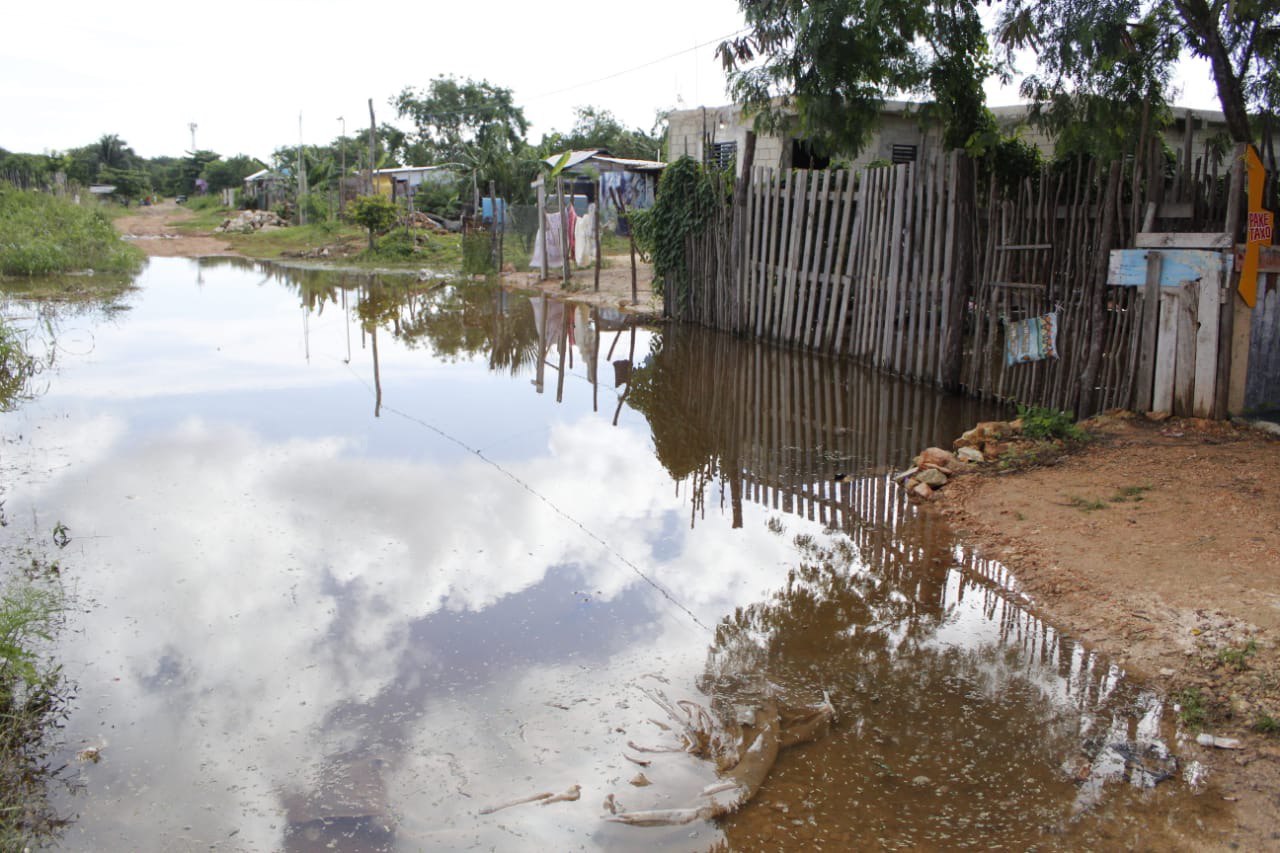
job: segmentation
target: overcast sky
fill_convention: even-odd
[[[37,2],[9,3],[0,60],[0,148],[30,152],[61,150],[91,143],[104,133],[117,133],[142,156],[180,155],[191,147],[190,123],[196,123],[196,146],[229,156],[241,152],[265,159],[275,147],[298,142],[300,113],[303,141],[322,144],[338,136],[344,116],[348,133],[368,124],[368,99],[372,97],[379,122],[396,122],[389,100],[406,86],[423,87],[440,73],[483,80],[510,89],[531,123],[529,139],[572,126],[574,107],[590,105],[608,109],[627,125],[650,129],[659,110],[729,102],[713,45],[743,27],[736,0],[654,0],[634,6],[567,0],[554,4],[491,2],[352,3],[327,0],[227,0],[206,4],[144,0]],[[1182,104],[1217,109],[1204,68],[1187,73]],[[1016,101],[1014,91],[992,91],[992,105]]]

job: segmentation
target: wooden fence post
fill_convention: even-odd
[[[1217,420],[1227,417],[1229,408],[1233,350],[1234,324],[1237,303],[1239,299],[1237,283],[1238,275],[1229,270],[1224,277],[1219,321],[1216,393],[1211,416]],[[1230,240],[1230,250],[1234,256],[1235,245],[1239,237],[1243,207],[1245,203],[1245,143],[1238,143],[1235,147],[1230,173],[1225,228]]]
[[[965,306],[971,293],[975,292],[973,285],[973,246],[972,232],[976,222],[976,191],[972,161],[958,150],[949,154],[951,176],[947,215],[947,232],[944,265],[944,320],[940,372],[942,388],[953,392],[959,390],[962,373]]]
[[[1084,369],[1081,375],[1081,384],[1076,415],[1081,419],[1094,414],[1095,388],[1105,341],[1105,327],[1108,265],[1117,219],[1117,205],[1122,163],[1118,160],[1111,164],[1102,210],[1102,224],[1098,234],[1098,243],[1094,250],[1094,264],[1089,276],[1088,302],[1090,343]]]

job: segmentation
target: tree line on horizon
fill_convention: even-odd
[[[942,126],[945,145],[1003,159],[1026,158],[1028,146],[999,129],[985,101],[984,85],[994,78],[1008,83],[1018,63],[1034,54],[1035,68],[1022,79],[1021,94],[1032,104],[1031,119],[1055,138],[1058,158],[1093,157],[1113,159],[1133,151],[1136,138],[1172,122],[1173,74],[1177,61],[1191,55],[1208,60],[1226,123],[1219,152],[1233,142],[1261,140],[1265,157],[1274,164],[1274,125],[1280,97],[1280,4],[1269,0],[925,0],[737,0],[749,28],[716,49],[729,73],[730,92],[765,132],[783,127],[826,155],[854,156],[869,142],[887,97],[907,96],[923,98],[922,119]],[[606,108],[580,107],[569,131],[551,131],[536,145],[527,140],[528,122],[511,90],[488,82],[440,75],[423,88],[407,87],[389,100],[404,128],[384,121],[377,129],[371,164],[368,128],[321,145],[278,146],[267,164],[242,154],[227,158],[205,149],[174,157],[141,158],[118,136],[109,133],[88,145],[53,154],[0,153],[0,179],[21,185],[48,186],[56,175],[76,184],[111,183],[125,200],[151,194],[173,195],[238,186],[244,177],[267,166],[287,177],[304,168],[311,193],[333,193],[342,177],[373,168],[406,165],[449,165],[460,177],[457,186],[436,190],[435,205],[450,205],[493,182],[503,198],[526,202],[541,159],[568,148],[606,148],[618,156],[660,160],[665,135],[661,113],[650,131],[624,127]],[[994,27],[983,24],[982,5],[994,9]]]
[[[610,111],[594,106],[578,107],[571,129],[546,133],[537,145],[527,141],[528,123],[522,108],[514,103],[511,91],[486,82],[439,75],[424,89],[407,87],[390,100],[399,118],[412,126],[407,130],[388,122],[379,123],[375,136],[373,168],[448,164],[459,176],[458,186],[431,189],[436,206],[456,206],[468,186],[486,187],[493,180],[502,196],[518,202],[528,200],[541,159],[569,148],[604,148],[619,156],[653,160],[660,156],[663,141],[656,122],[654,131],[625,127]],[[304,169],[310,194],[320,195],[336,192],[344,172],[348,176],[363,174],[370,166],[369,128],[364,128],[322,144],[278,146],[267,162],[244,154],[227,157],[211,150],[186,151],[183,156],[141,157],[120,135],[104,134],[97,141],[65,151],[39,154],[11,152],[0,147],[0,180],[25,188],[50,189],[60,182],[85,187],[96,184],[115,185],[117,196],[127,202],[151,195],[170,196],[212,193],[241,185],[245,177],[267,168],[289,179]]]

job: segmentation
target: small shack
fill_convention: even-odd
[[[443,185],[456,180],[457,174],[452,166],[436,165],[434,166],[411,166],[376,169],[373,173],[374,193],[388,197],[394,201],[411,198],[415,195],[421,185]]]
[[[543,277],[548,276],[549,255],[561,256],[566,278],[569,273],[568,253],[560,253],[558,238],[551,238],[556,245],[548,248],[546,230],[562,230],[565,242],[571,242],[572,221],[582,217],[595,217],[591,224],[595,231],[609,226],[622,236],[628,235],[625,217],[619,218],[619,202],[625,210],[647,209],[653,205],[659,177],[666,166],[664,162],[615,157],[605,149],[586,149],[559,153],[545,158],[546,166],[553,168],[561,166],[554,185],[549,185],[543,173],[531,185],[537,191],[539,232],[533,267],[540,267]]]
[[[287,176],[265,168],[246,176],[243,180],[242,206],[247,209],[270,210],[285,202],[288,193]]]

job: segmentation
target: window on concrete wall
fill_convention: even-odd
[[[796,169],[827,169],[830,165],[830,157],[818,154],[808,140],[798,139],[792,139],[791,168]]]
[[[892,164],[914,163],[917,159],[918,145],[895,144],[892,147],[891,158]]]
[[[737,141],[713,143],[706,149],[705,165],[712,166],[722,170],[731,167],[734,163],[737,153]]]

